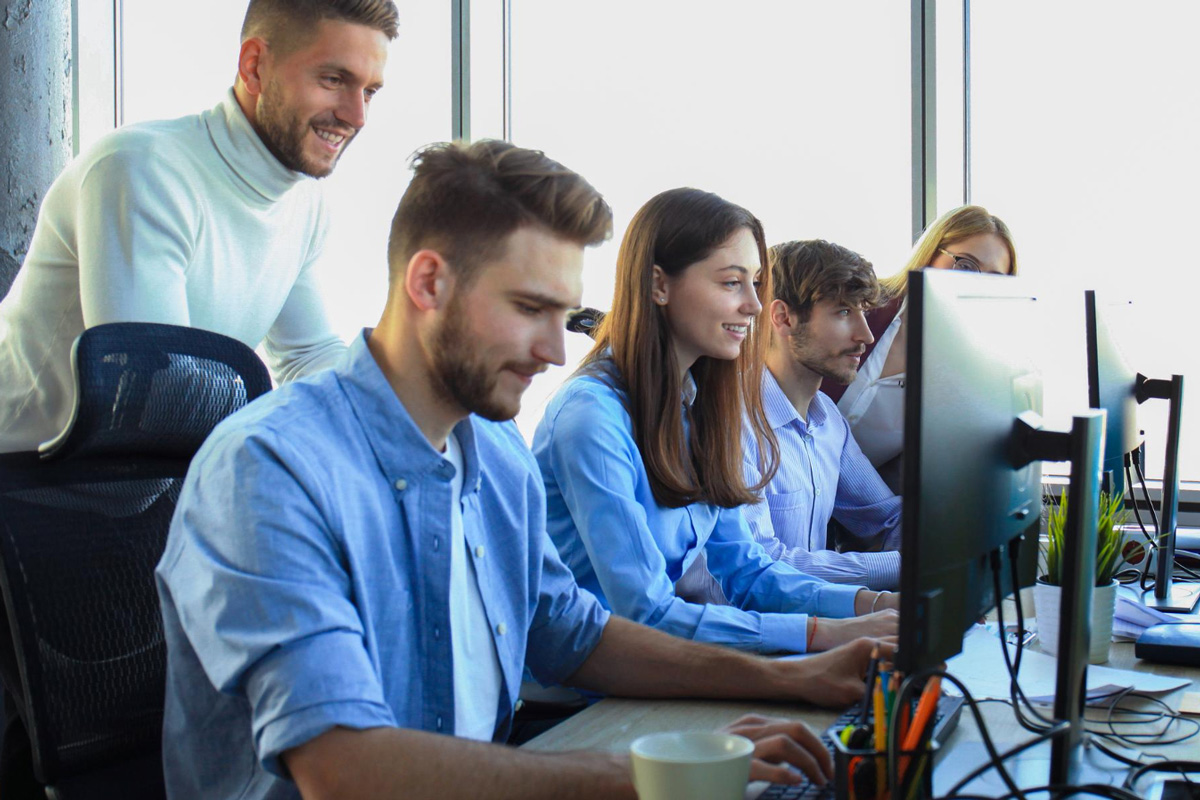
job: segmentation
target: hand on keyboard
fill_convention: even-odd
[[[861,701],[866,691],[864,680],[873,651],[877,649],[882,658],[891,658],[896,646],[895,636],[878,639],[861,638],[823,653],[796,660],[779,660],[774,662],[781,700],[793,699],[825,707],[842,708]]]
[[[803,781],[802,774],[818,785],[824,785],[833,775],[833,762],[826,745],[818,735],[803,722],[759,715],[746,715],[723,727],[722,731],[747,737],[755,743],[754,759],[751,766],[750,779],[780,784],[794,784]]]

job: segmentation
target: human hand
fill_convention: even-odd
[[[781,699],[795,699],[821,706],[842,709],[862,700],[865,693],[865,679],[873,650],[878,647],[878,657],[891,660],[897,645],[896,635],[878,638],[861,638],[822,653],[798,660],[781,660],[774,662],[782,672],[779,678],[782,682]]]
[[[755,746],[749,779],[784,784],[800,783],[802,773],[819,786],[824,786],[833,774],[832,760],[827,749],[813,730],[803,722],[751,714],[742,717],[722,727],[720,731],[743,736],[751,740]]]
[[[815,626],[808,647],[809,652],[817,652],[827,650],[862,637],[891,637],[899,634],[899,612],[891,608],[847,619],[820,618],[811,620]]]

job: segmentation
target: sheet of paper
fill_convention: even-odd
[[[963,653],[947,661],[948,671],[964,683],[976,699],[993,698],[1007,699],[1009,695],[1009,676],[1004,666],[1000,640],[980,625],[964,636]],[[1149,694],[1164,694],[1189,684],[1189,680],[1099,666],[1089,666],[1087,673],[1087,687],[1090,697],[1102,692],[1106,696],[1127,687]],[[1053,698],[1056,678],[1057,658],[1026,649],[1023,654],[1019,677],[1021,687],[1029,698]],[[1010,658],[1015,658],[1015,646],[1003,645],[1008,647]],[[1103,699],[1096,699],[1096,703],[1103,703]]]

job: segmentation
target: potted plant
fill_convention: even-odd
[[[1115,606],[1117,582],[1114,577],[1121,557],[1121,526],[1126,520],[1123,494],[1112,495],[1102,492],[1099,500],[1096,565],[1091,621],[1091,635],[1088,660],[1095,665],[1107,661]],[[1052,655],[1057,654],[1060,603],[1065,545],[1065,531],[1068,508],[1067,493],[1064,489],[1057,504],[1048,504],[1046,522],[1048,542],[1045,554],[1045,568],[1035,587],[1035,603],[1041,649]]]

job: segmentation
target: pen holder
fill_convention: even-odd
[[[876,751],[874,747],[854,748],[842,743],[840,736],[840,728],[829,728],[827,735],[834,746],[835,788],[836,800],[930,800],[932,796],[932,776],[937,743],[931,741],[924,750],[899,751],[896,760],[897,769],[902,769],[898,786],[899,797],[891,798],[888,791],[889,782],[884,780],[882,796],[878,791],[877,774],[882,767],[886,776],[888,757],[887,751]]]

